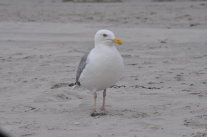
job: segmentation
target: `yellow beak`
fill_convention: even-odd
[[[121,39],[117,38],[116,38],[112,40],[113,42],[119,45],[122,45],[123,43]]]

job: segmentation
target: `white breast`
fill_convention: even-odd
[[[97,91],[106,89],[113,85],[121,78],[123,71],[124,66],[123,64],[123,60],[120,54],[117,49],[113,46],[100,46],[102,47],[95,48],[91,51],[88,57],[88,63],[82,73],[80,77],[80,81],[81,85],[85,87],[90,90],[95,90]]]

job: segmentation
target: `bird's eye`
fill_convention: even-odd
[[[108,35],[107,34],[103,34],[103,37],[107,37]]]

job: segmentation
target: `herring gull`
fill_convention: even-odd
[[[91,116],[94,116],[98,114],[105,114],[106,111],[105,106],[106,89],[114,85],[121,77],[123,72],[124,66],[123,59],[116,47],[115,45],[122,45],[122,40],[115,37],[114,33],[109,30],[103,29],[96,32],[95,37],[95,47],[82,57],[82,58],[79,64],[76,75],[76,80],[75,85],[78,86],[82,86],[93,92],[94,96],[94,107],[92,111]],[[97,91],[103,91],[103,100],[101,109],[101,113],[97,113],[96,107]]]

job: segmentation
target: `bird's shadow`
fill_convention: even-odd
[[[90,115],[91,117],[95,117],[106,116],[108,114],[104,112],[97,112],[95,113],[91,113]]]

